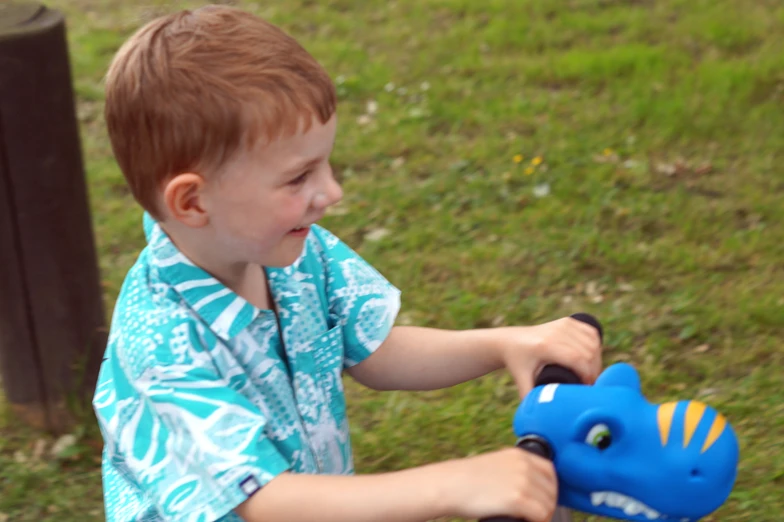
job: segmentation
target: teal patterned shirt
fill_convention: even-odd
[[[321,227],[313,226],[298,260],[288,268],[265,268],[279,320],[272,311],[256,308],[186,258],[147,213],[143,221],[148,244],[127,275],[114,310],[109,339],[93,402],[104,440],[102,473],[107,521],[240,521],[232,510],[277,475],[287,470],[298,473],[352,474],[353,466],[341,371],[367,358],[383,341],[391,330],[400,305],[400,292],[340,240]]]

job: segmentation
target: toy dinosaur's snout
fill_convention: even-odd
[[[534,389],[520,405],[514,420],[515,432],[520,436],[535,435],[545,439],[553,450],[553,459],[559,479],[559,504],[586,512],[630,520],[695,520],[712,512],[725,501],[734,484],[738,457],[737,439],[726,419],[713,409],[697,401],[682,401],[658,405],[649,403],[642,394],[636,369],[626,364],[616,364],[605,370],[594,386],[552,384]]]

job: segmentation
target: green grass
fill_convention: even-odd
[[[629,360],[640,370],[645,394],[654,401],[698,397],[726,413],[739,435],[742,457],[737,485],[728,502],[706,521],[779,521],[784,511],[784,393],[781,388],[784,329],[784,223],[784,117],[784,6],[775,0],[396,0],[274,0],[240,3],[287,29],[324,63],[338,83],[340,128],[333,162],[345,180],[346,201],[324,222],[405,291],[401,322],[453,328],[542,322],[580,310],[596,314],[607,325],[606,362]],[[513,382],[503,373],[447,390],[427,393],[375,393],[348,384],[358,472],[392,470],[493,449],[514,442],[509,423],[517,403]],[[198,2],[51,0],[68,15],[70,46],[95,229],[108,311],[112,306],[126,271],[143,245],[140,216],[112,159],[101,118],[102,74],[121,40],[151,16]],[[36,441],[52,438],[18,427],[7,414],[0,425],[0,520],[102,520],[98,434],[87,420],[70,455],[55,461],[34,458]],[[378,241],[366,240],[367,234],[383,227],[392,233]],[[362,117],[371,99],[380,107],[368,123]]]

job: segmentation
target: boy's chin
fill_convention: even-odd
[[[297,250],[289,248],[284,252],[279,252],[274,256],[262,260],[259,264],[265,267],[272,268],[285,268],[294,264],[299,258],[303,251],[302,247]]]

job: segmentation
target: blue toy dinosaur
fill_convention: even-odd
[[[534,439],[548,447],[559,481],[559,505],[585,512],[620,519],[646,521],[661,519],[688,522],[695,521],[717,509],[727,498],[735,483],[739,453],[736,435],[724,416],[699,401],[678,401],[658,405],[648,402],[642,393],[638,372],[629,364],[619,363],[607,367],[593,386],[577,384],[549,384],[535,387],[517,408],[513,423],[514,432],[523,440]]]

